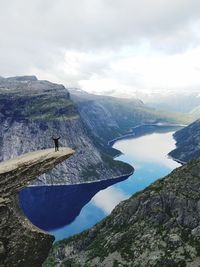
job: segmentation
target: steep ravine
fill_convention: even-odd
[[[42,263],[46,258],[54,240],[54,237],[44,232],[37,228],[29,222],[20,209],[18,203],[18,194],[20,190],[32,181],[38,176],[48,171],[71,156],[75,152],[71,149],[67,148],[62,148],[58,153],[51,149],[37,151],[25,154],[12,160],[5,161],[0,164],[0,267],[27,267],[29,266],[40,267]]]
[[[159,180],[144,190],[135,194],[129,199],[120,203],[107,218],[102,221],[89,230],[68,239],[62,241],[55,244],[48,258],[43,266],[46,267],[74,266],[78,267],[92,267],[96,266],[101,267],[127,266],[138,267],[156,267],[160,266],[171,267],[198,267],[200,264],[200,194],[199,190],[200,186],[200,157],[177,169],[164,178]]]

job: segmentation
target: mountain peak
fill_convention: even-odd
[[[9,77],[6,79],[20,81],[24,82],[31,81],[37,81],[38,80],[36,76],[34,75],[27,75],[23,76],[19,76]]]

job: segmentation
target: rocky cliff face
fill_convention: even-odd
[[[46,258],[54,240],[54,237],[40,230],[31,224],[24,216],[19,208],[18,197],[19,190],[40,175],[49,170],[59,163],[70,157],[74,152],[74,151],[68,148],[63,148],[58,152],[56,152],[52,149],[37,151],[23,155],[15,159],[2,162],[0,165],[0,267],[27,267],[29,266],[40,267],[42,263]]]
[[[153,184],[143,191],[135,194],[129,199],[119,204],[109,216],[91,229],[71,238],[62,241],[55,244],[47,260],[43,267],[56,266],[79,266],[83,267],[90,266],[106,267],[115,266],[149,267],[172,266],[179,266],[196,267],[200,265],[200,194],[199,190],[200,186],[200,157],[187,164],[175,170],[169,175]]]
[[[70,98],[69,92],[64,86],[44,81],[37,80],[36,76],[21,76],[23,77],[3,78],[0,79],[0,121],[1,125],[0,130],[0,160],[3,161],[17,156],[23,153],[39,149],[48,148],[53,147],[52,136],[58,134],[61,138],[61,145],[75,148],[76,152],[73,158],[69,159],[68,164],[63,163],[54,169],[53,171],[38,178],[35,184],[64,184],[82,182],[88,180],[95,180],[112,178],[132,171],[132,167],[127,164],[120,163],[112,160],[112,158],[101,154],[94,144],[88,133],[87,128],[84,126],[77,110]]]
[[[200,156],[200,120],[198,120],[186,127],[178,131],[174,134],[174,137],[176,141],[176,149],[169,153],[169,155],[182,161],[187,162],[192,159]]]

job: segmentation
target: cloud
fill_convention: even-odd
[[[106,214],[110,214],[111,212],[117,204],[123,200],[128,198],[128,197],[125,193],[118,189],[111,187],[97,193],[93,198],[91,202],[92,202],[92,204],[103,210]]]
[[[127,45],[127,43],[131,45],[140,42],[142,37],[143,39],[151,38],[158,41],[159,38],[176,37],[177,34],[185,31],[191,33],[192,29],[191,25],[199,19],[200,2],[197,0],[174,0],[172,4],[165,0],[154,0],[150,1],[146,0],[137,1],[127,0],[76,0],[72,1],[68,0],[60,0],[56,1],[50,0],[32,0],[28,1],[22,0],[11,1],[13,0],[4,1],[0,0],[1,7],[0,12],[1,29],[8,39],[28,41],[29,37],[33,45],[39,43],[47,43],[64,48],[73,49],[95,50],[97,48],[113,48],[123,44]]]
[[[141,55],[136,53],[132,55],[117,57],[112,56],[111,60],[107,60],[108,64],[104,67],[103,71],[95,70],[95,65],[91,74],[79,80],[79,84],[84,90],[99,93],[103,90],[106,92],[113,91],[123,91],[124,95],[131,91],[146,90],[160,90],[164,89],[179,90],[197,90],[200,86],[200,82],[199,78],[200,72],[199,66],[200,58],[200,47],[198,48],[194,48],[183,53],[170,55],[151,53],[150,50],[148,55]],[[82,63],[85,67],[88,64]]]
[[[55,1],[51,0],[31,0],[27,1],[23,0],[0,0],[0,30],[1,34],[0,53],[0,75],[4,76],[26,74],[35,74],[42,78],[77,86],[91,86],[96,87],[99,82],[105,87],[108,80],[109,90],[118,87],[125,90],[142,89],[149,89],[147,85],[161,87],[166,83],[166,74],[177,59],[176,55],[187,55],[188,51],[198,51],[200,44],[200,36],[199,31],[200,21],[199,17],[200,4],[199,0],[175,0],[171,2],[164,0],[143,0],[139,1],[129,0],[59,0]],[[173,84],[165,86],[183,87],[186,71],[182,71],[182,82],[174,82],[170,74],[167,78]],[[163,83],[155,82],[158,69],[163,77]],[[189,71],[191,80],[195,71],[199,74],[192,64]],[[169,68],[159,68],[166,65],[167,60],[169,64]],[[147,75],[147,70],[153,81]]]

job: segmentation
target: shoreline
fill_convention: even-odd
[[[145,124],[139,124],[135,126],[130,128],[131,132],[132,131],[135,129],[145,126],[153,126],[162,128],[167,127],[184,127],[187,125],[179,124],[173,124],[155,123],[149,124],[145,123],[147,124],[143,123]],[[128,137],[134,137],[136,133],[132,132],[129,133],[127,132],[128,133],[123,135],[110,140],[109,140],[107,144],[112,147],[114,144],[116,142],[120,140],[124,139]],[[117,155],[112,158],[114,158],[118,156],[118,153]]]
[[[158,123],[154,123],[152,124],[143,124],[137,125],[133,127],[131,127],[132,130],[140,127],[147,126],[151,126],[164,127],[184,127],[188,125],[178,124],[170,124]],[[134,131],[133,133],[127,134],[124,135],[116,138],[109,141],[108,140],[108,145],[111,147],[113,147],[114,143],[120,140],[126,139],[126,137],[134,137],[135,135]],[[169,154],[170,152],[167,154],[168,158],[170,158],[174,161],[183,165],[187,164],[187,162],[182,161],[177,158],[174,157]],[[125,153],[120,152],[116,154],[113,158],[114,159]],[[132,165],[131,166],[134,168]],[[134,174],[134,171],[133,172]]]
[[[134,170],[131,172],[126,174],[120,175],[122,176],[117,176],[112,178],[99,180],[89,181],[82,182],[71,184],[49,184],[33,185],[29,185],[26,187],[38,187],[53,186],[68,186],[81,185],[93,183],[99,183],[105,181],[113,180],[118,179],[123,179],[124,177],[124,180],[127,176],[127,178],[132,175],[133,175],[134,171]]]
[[[178,163],[181,163],[179,164],[183,165],[187,164],[187,162],[180,160],[179,159],[174,157],[169,154],[168,155],[169,159],[170,158]],[[170,153],[170,152],[169,151],[169,153]]]

